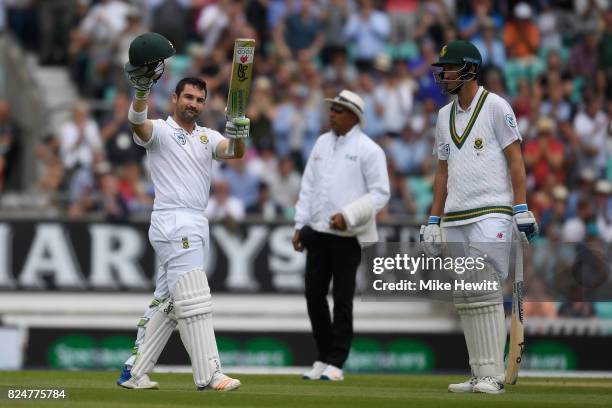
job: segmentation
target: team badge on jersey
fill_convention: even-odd
[[[438,152],[439,156],[442,160],[446,160],[449,158],[450,154],[450,144],[446,143],[439,143],[438,148]]]
[[[208,144],[209,140],[206,134],[204,133],[202,133],[199,135],[199,139],[202,144]]]
[[[186,237],[182,237],[182,248],[185,249],[189,249],[190,245],[189,242],[188,237],[184,236]]]
[[[512,128],[516,128],[516,121],[511,113],[509,113],[505,115],[505,120],[507,125]]]
[[[483,150],[484,146],[484,139],[480,137],[477,137],[474,142],[474,149],[478,151],[479,151]]]
[[[176,137],[179,144],[184,145],[186,144],[186,138],[184,134],[179,132],[180,133],[175,133],[175,137]]]

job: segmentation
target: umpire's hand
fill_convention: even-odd
[[[347,227],[345,220],[342,214],[341,213],[337,213],[331,217],[329,225],[331,229],[336,230],[344,231],[348,228]]]
[[[296,229],[294,232],[292,239],[292,243],[295,250],[301,252],[305,249],[304,248],[301,243],[300,240],[300,230]]]

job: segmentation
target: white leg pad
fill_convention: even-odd
[[[201,269],[195,269],[179,277],[174,290],[174,304],[180,336],[191,359],[194,381],[198,387],[203,387],[209,384],[214,373],[221,370],[221,366],[212,321],[212,304],[210,290],[205,272]]]
[[[126,361],[126,365],[132,365],[131,373],[134,377],[138,378],[145,374],[148,374],[153,368],[177,324],[173,311],[172,301],[168,298],[164,300],[154,300],[145,314],[138,324],[138,333],[133,355]]]
[[[456,304],[463,328],[469,355],[469,362],[474,376],[479,377],[490,376],[502,381],[504,380],[504,365],[503,356],[506,339],[506,330],[503,303],[482,303]]]

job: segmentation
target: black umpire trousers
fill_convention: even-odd
[[[317,360],[337,367],[342,368],[349,354],[353,335],[353,302],[356,280],[356,272],[361,260],[361,248],[356,238],[352,237],[342,237],[326,233],[314,232],[313,238],[307,249],[305,281],[305,293],[308,312],[318,353]],[[327,296],[333,278],[333,320],[330,312]]]

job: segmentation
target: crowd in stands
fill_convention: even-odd
[[[49,137],[35,147],[42,170],[35,188],[44,193],[61,192],[62,200],[50,202],[75,217],[101,210],[114,220],[151,210],[154,192],[148,176],[144,150],[132,143],[127,118],[131,90],[122,71],[131,39],[146,31],[157,31],[172,41],[178,53],[167,64],[164,76],[154,88],[149,109],[150,118],[163,118],[171,111],[170,98],[177,80],[184,76],[200,76],[208,82],[209,96],[202,122],[207,127],[222,130],[234,38],[255,37],[258,44],[249,113],[252,125],[250,147],[244,160],[218,165],[208,215],[214,219],[230,217],[238,221],[248,215],[292,218],[299,189],[300,175],[316,138],[327,129],[328,106],[322,101],[349,87],[366,100],[366,133],[386,150],[392,190],[391,199],[381,219],[421,219],[427,215],[432,197],[431,185],[436,162],[432,153],[433,131],[438,109],[448,102],[433,80],[431,67],[444,43],[457,38],[472,40],[483,56],[482,84],[512,104],[523,139],[523,150],[528,176],[529,205],[538,217],[544,239],[577,242],[593,239],[612,243],[612,141],[610,119],[612,112],[612,5],[608,0],[523,1],[457,0],[165,0],[63,0],[58,1],[0,0],[0,30],[10,30],[26,48],[36,51],[42,63],[66,66],[83,99],[73,106],[72,119],[57,129],[49,129]],[[18,131],[10,122],[10,107],[0,102],[0,190],[18,187],[14,180],[19,147]]]

